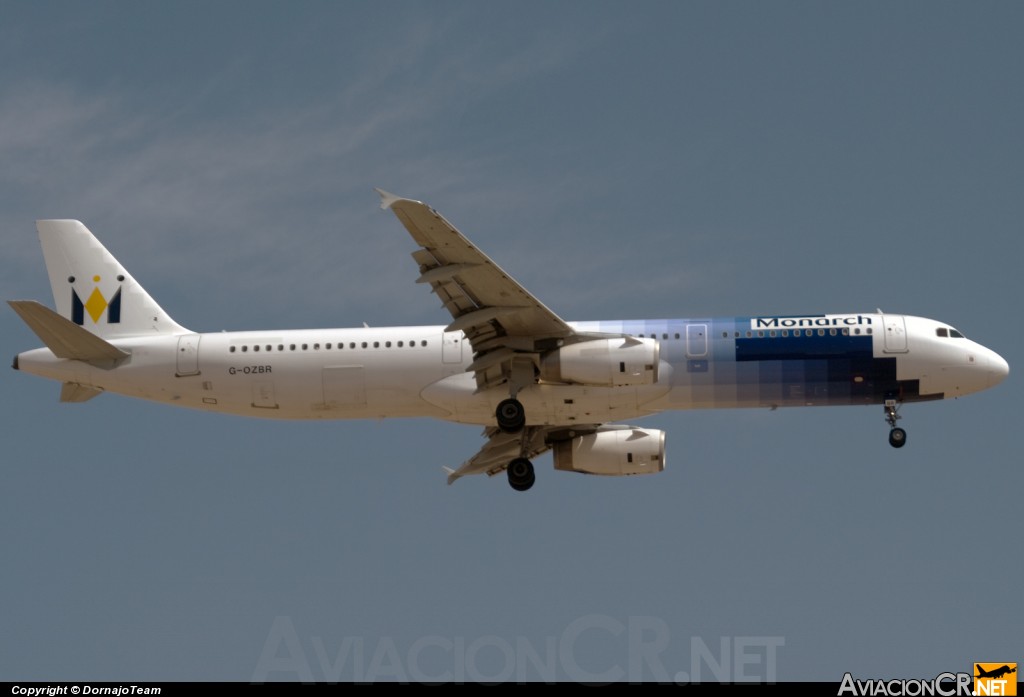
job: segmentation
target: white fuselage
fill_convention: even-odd
[[[20,370],[61,381],[145,399],[209,411],[277,419],[348,419],[402,417],[432,417],[467,423],[493,425],[495,406],[509,395],[506,387],[479,390],[470,367],[473,352],[461,331],[445,332],[442,326],[298,330],[167,335],[111,341],[131,355],[115,367],[105,368],[74,360],[58,359],[46,348],[21,353],[16,362]],[[820,353],[829,336],[777,331],[752,332],[750,318],[573,323],[579,331],[612,331],[654,338],[661,344],[661,362],[656,384],[610,387],[540,382],[522,389],[518,394],[531,424],[604,423],[674,409],[881,403],[889,398],[910,401],[958,396],[985,389],[1001,381],[1009,369],[996,353],[968,339],[937,336],[941,323],[914,316],[870,315],[875,332],[853,337],[861,341],[860,360],[836,351]],[[744,360],[741,342],[754,342],[780,354]],[[891,345],[883,329],[893,316],[906,335]]]

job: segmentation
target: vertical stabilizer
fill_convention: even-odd
[[[58,313],[72,322],[105,339],[152,335],[184,333],[188,331],[176,323],[152,298],[81,222],[74,220],[39,220],[37,227]]]

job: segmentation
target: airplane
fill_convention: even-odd
[[[78,403],[108,392],[207,411],[277,419],[353,419],[425,416],[484,427],[484,446],[458,468],[446,468],[448,484],[470,474],[505,475],[513,490],[526,491],[535,483],[534,459],[551,449],[555,470],[616,477],[661,472],[666,466],[664,431],[617,423],[669,410],[840,405],[883,405],[891,446],[904,447],[907,433],[896,425],[902,404],[957,397],[993,387],[1006,378],[1010,368],[1002,357],[943,322],[907,315],[873,312],[566,322],[513,279],[430,206],[377,189],[383,209],[394,213],[419,248],[411,254],[420,269],[416,282],[429,287],[452,317],[448,325],[195,333],[176,323],[79,220],[41,220],[36,222],[57,311],[29,299],[8,302],[45,346],[16,355],[12,368],[61,382],[60,401]]]
[[[997,679],[1009,674],[1016,672],[1016,667],[1010,667],[1010,665],[1004,664],[1003,666],[989,671],[984,670],[979,667],[977,668],[978,674],[974,677],[981,678],[993,678]]]

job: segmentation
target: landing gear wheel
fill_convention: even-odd
[[[535,472],[532,463],[527,458],[516,458],[511,461],[507,467],[507,474],[510,486],[517,491],[525,491],[531,488],[535,482]]]
[[[524,427],[526,418],[524,406],[517,399],[509,398],[499,403],[495,414],[498,426],[500,430],[506,433],[517,433]]]
[[[891,397],[886,399],[884,403],[885,419],[890,426],[889,443],[893,448],[900,448],[904,446],[906,442],[907,435],[905,430],[896,426],[897,421],[902,417],[898,414],[900,403],[894,398]]]
[[[894,428],[890,431],[889,438],[889,444],[895,448],[900,448],[904,446],[906,442],[907,435],[905,430],[901,428]]]

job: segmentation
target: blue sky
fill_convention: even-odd
[[[413,244],[394,217],[378,209],[374,186],[429,202],[556,312],[570,320],[885,310],[942,319],[1005,356],[1015,373],[997,389],[967,399],[904,408],[907,448],[889,449],[881,408],[670,413],[643,422],[668,431],[668,470],[655,478],[607,479],[554,472],[544,457],[529,495],[481,477],[446,487],[440,466],[458,464],[480,446],[478,428],[428,421],[277,423],[199,414],[107,395],[81,406],[57,404],[58,385],[2,371],[4,446],[0,500],[0,554],[4,559],[0,677],[10,680],[274,679],[331,678],[467,675],[543,677],[514,649],[555,647],[556,677],[660,677],[639,655],[656,643],[666,675],[690,674],[701,647],[754,645],[749,675],[764,678],[771,644],[778,678],[929,677],[979,661],[1021,660],[1020,536],[1019,395],[1016,376],[1024,337],[1011,311],[1021,294],[1024,10],[1013,3],[333,3],[0,3],[0,289],[4,298],[52,299],[32,221],[65,216],[83,220],[178,321],[194,330],[446,323],[435,298],[414,283]],[[10,356],[38,343],[12,312],[0,313],[4,348]]]

